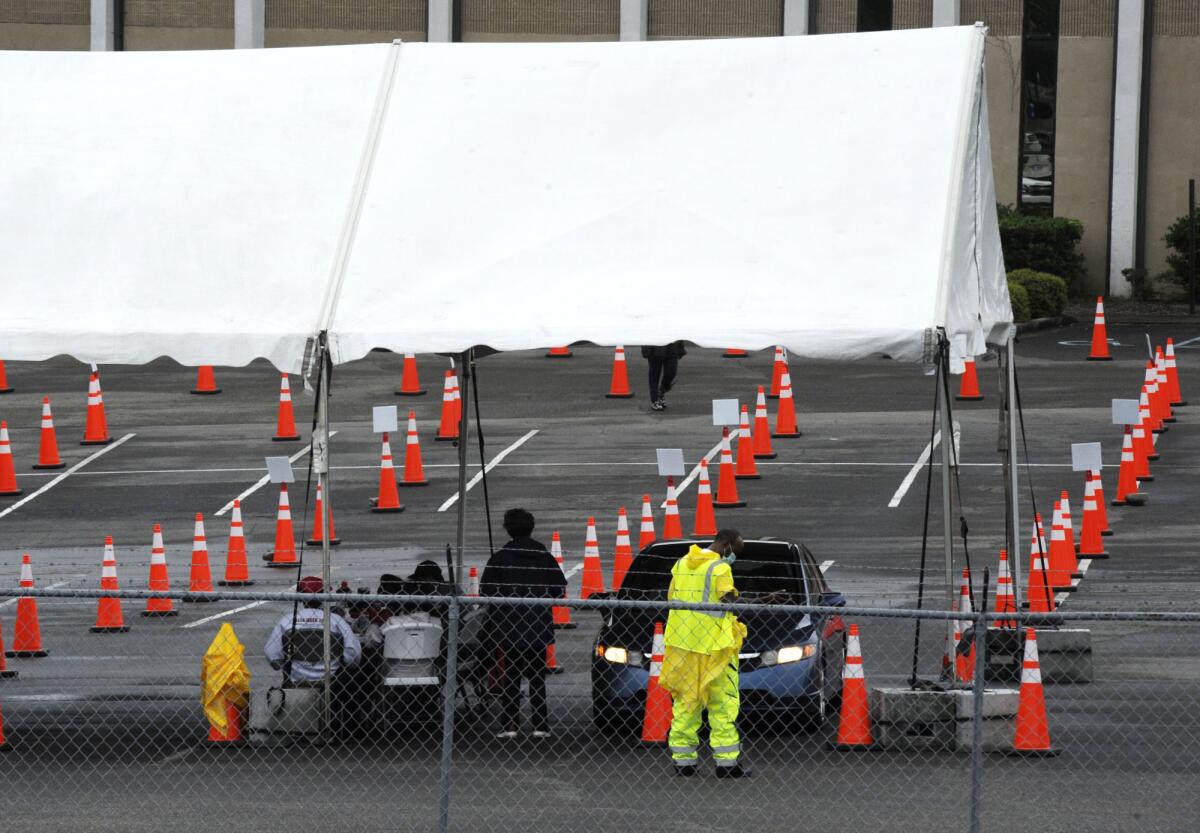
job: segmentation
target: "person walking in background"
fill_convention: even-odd
[[[641,348],[642,356],[647,359],[649,366],[649,385],[651,410],[660,411],[665,409],[665,395],[672,388],[676,377],[679,360],[687,354],[682,340],[662,346],[645,346]]]
[[[520,728],[521,682],[528,679],[532,732],[534,738],[550,737],[545,677],[547,646],[553,642],[553,614],[550,606],[512,604],[491,606],[488,613],[487,633],[504,668],[502,680],[504,724],[495,737],[503,739],[517,738]],[[567,581],[560,567],[544,545],[531,537],[535,526],[534,516],[523,508],[512,508],[505,513],[503,525],[511,540],[488,560],[481,578],[480,592],[483,597],[504,597],[556,599],[565,597]]]

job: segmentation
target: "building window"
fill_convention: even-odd
[[[1060,9],[1060,0],[1025,0],[1022,36],[1022,86],[1021,179],[1018,194],[1018,207],[1023,213],[1053,216],[1057,73]]]
[[[893,0],[857,0],[857,21],[856,28],[857,32],[882,31],[890,31],[893,27]]]

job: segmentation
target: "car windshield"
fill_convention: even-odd
[[[804,603],[804,597],[800,566],[796,554],[787,542],[769,542],[747,541],[743,552],[733,563],[734,583],[740,594],[749,599],[763,594],[785,592],[793,597],[788,601]],[[657,546],[637,556],[623,582],[619,597],[647,600],[665,600],[673,565],[687,550],[687,543]]]

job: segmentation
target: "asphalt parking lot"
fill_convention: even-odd
[[[408,732],[366,745],[216,752],[197,746],[205,730],[198,703],[200,657],[220,623],[231,622],[246,645],[255,686],[275,682],[260,650],[284,604],[181,604],[178,618],[148,621],[126,602],[127,634],[91,635],[96,603],[44,599],[39,606],[47,658],[9,660],[21,677],[0,682],[6,730],[16,749],[0,758],[11,829],[68,830],[207,830],[219,821],[244,830],[275,830],[319,821],[364,830],[429,829],[435,805],[439,740]],[[454,830],[632,829],[653,813],[667,830],[724,830],[745,822],[769,830],[823,825],[827,829],[913,830],[932,819],[959,830],[967,820],[965,757],[890,753],[845,757],[826,751],[821,734],[761,732],[747,740],[756,778],[717,790],[712,779],[672,780],[665,752],[593,732],[587,710],[589,653],[599,614],[583,613],[557,643],[563,673],[550,679],[554,739],[503,746],[481,725],[462,726],[455,773]],[[162,523],[173,584],[187,583],[194,513],[205,515],[214,579],[222,566],[228,515],[217,513],[264,475],[263,456],[301,452],[306,442],[272,443],[279,376],[265,361],[240,369],[218,368],[219,397],[190,396],[195,372],[163,359],[144,367],[101,367],[109,432],[121,442],[0,519],[0,582],[16,584],[22,552],[31,554],[38,586],[96,587],[104,536],[114,536],[122,588],[145,588],[153,523]],[[559,530],[575,596],[586,518],[596,516],[607,582],[618,506],[626,506],[635,536],[642,493],[663,499],[653,450],[680,446],[691,466],[721,439],[710,418],[711,399],[736,397],[753,405],[754,389],[770,380],[770,351],[733,361],[716,350],[690,350],[664,413],[649,412],[641,357],[629,350],[633,399],[606,399],[612,350],[579,346],[569,361],[516,352],[480,359],[478,382],[487,460],[508,452],[487,476],[497,547],[502,509],[521,504],[536,514],[541,537]],[[925,500],[925,469],[909,477],[929,439],[934,382],[917,367],[874,358],[856,363],[792,362],[802,437],[773,440],[777,458],[759,462],[761,480],[738,482],[746,508],[717,511],[717,521],[747,534],[803,541],[827,567],[827,578],[854,606],[914,607]],[[1047,690],[1052,722],[1065,751],[1054,760],[989,762],[988,829],[1181,830],[1200,816],[1193,785],[1200,762],[1178,739],[1200,740],[1200,646],[1194,626],[1092,624],[1096,683]],[[424,397],[398,398],[400,357],[377,353],[335,371],[332,402],[333,507],[341,545],[333,551],[334,579],[372,588],[383,572],[404,572],[455,540],[456,447],[435,441],[444,357],[420,356]],[[1109,560],[1094,563],[1066,610],[1197,610],[1200,598],[1196,554],[1200,404],[1199,327],[1151,328],[1152,341],[1175,337],[1184,394],[1196,401],[1163,436],[1146,507],[1110,511]],[[1115,362],[1086,363],[1088,324],[1023,335],[1017,351],[1031,465],[1022,472],[1045,516],[1060,489],[1081,502],[1083,480],[1070,466],[1070,443],[1102,442],[1108,498],[1115,490],[1121,435],[1110,419],[1110,399],[1136,397],[1145,360],[1145,327],[1109,324]],[[51,396],[63,459],[70,468],[98,451],[81,445],[88,366],[62,358],[7,366],[14,393],[0,397],[25,498],[62,474],[34,471],[42,395]],[[979,364],[984,402],[954,403],[961,432],[960,482],[973,566],[994,566],[1004,533],[996,362]],[[391,515],[367,511],[378,484],[379,439],[371,431],[371,407],[384,403],[416,411],[429,487],[400,490],[407,511]],[[898,682],[908,674],[911,622],[861,620],[868,680]],[[291,574],[263,569],[260,557],[272,545],[277,493],[269,484],[241,500],[255,589],[282,590]],[[467,493],[467,564],[482,567],[489,553],[481,485]],[[940,475],[936,468],[930,536],[933,604],[942,604]],[[927,628],[923,672],[934,674],[941,647]],[[291,490],[298,535],[303,531],[303,483]],[[679,497],[686,530],[696,498],[694,482]],[[299,423],[312,409],[293,379]],[[11,638],[12,604],[0,608],[7,638]],[[1023,542],[1030,513],[1028,491],[1022,496]],[[805,814],[782,795],[800,791]],[[470,475],[479,469],[479,451],[472,440]],[[316,792],[326,799],[315,808],[300,797]],[[392,437],[393,452],[402,460],[403,438]]]

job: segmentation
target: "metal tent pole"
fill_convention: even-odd
[[[467,456],[469,421],[469,381],[473,368],[473,350],[463,351],[460,358],[461,378],[459,383],[460,399],[460,415],[458,445],[458,477],[457,532],[455,563],[455,579],[461,592],[465,544],[466,510]]]
[[[318,372],[320,376],[317,407],[317,432],[312,441],[313,464],[317,472],[319,493],[322,497],[322,506],[318,522],[322,531],[321,551],[322,555],[321,575],[323,587],[328,591],[331,586],[330,530],[328,521],[330,514],[329,508],[331,498],[329,476],[329,387],[331,379],[328,346],[323,333]],[[323,696],[323,721],[324,733],[328,736],[332,723],[331,682],[331,606],[329,600],[322,603],[323,610],[322,625],[324,677]]]
[[[953,567],[953,533],[951,487],[951,456],[953,452],[953,425],[950,418],[950,409],[948,399],[949,377],[948,354],[944,349],[939,357],[940,367],[940,382],[938,387],[939,420],[941,427],[940,445],[941,461],[944,555],[944,564],[948,610],[954,613],[955,603]],[[954,623],[949,619],[946,624],[947,628],[947,645],[952,646]]]
[[[1021,610],[1021,555],[1020,550],[1021,534],[1019,504],[1019,476],[1017,447],[1018,407],[1016,392],[1015,348],[1016,327],[1014,323],[1010,329],[1009,336],[1006,346],[1007,368],[1007,390],[1008,412],[1007,428],[1008,442],[1008,508],[1012,531],[1012,540],[1009,546],[1008,561],[1010,568],[1011,588],[1017,610]]]

